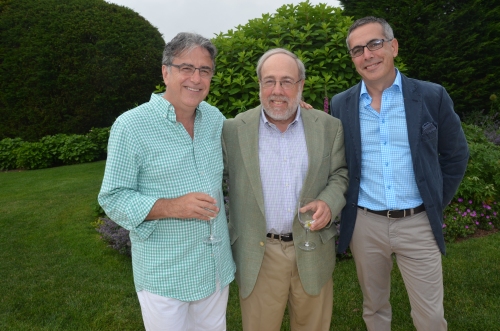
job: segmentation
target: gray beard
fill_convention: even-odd
[[[272,98],[275,100],[282,101],[288,101],[289,105],[288,109],[283,113],[277,113],[270,109],[266,109],[266,107],[264,107],[264,111],[267,116],[276,121],[283,121],[287,120],[292,116],[294,115],[298,108],[299,104],[301,100],[301,93],[298,93],[296,98],[292,104],[289,99],[285,97],[276,97]],[[262,105],[264,105],[264,103],[261,96],[260,100]]]

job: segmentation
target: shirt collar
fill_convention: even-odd
[[[395,87],[399,88],[400,92],[402,90],[401,86],[401,75],[398,69],[396,68],[395,67],[396,75],[395,79],[393,83],[388,89]],[[360,97],[366,94],[369,96],[369,94],[367,90],[365,82],[362,79],[361,86]]]
[[[263,123],[273,127],[275,127],[275,125],[269,121],[265,114],[264,108],[262,105],[261,110],[261,120]],[[297,123],[300,118],[301,114],[301,111],[300,104],[297,109],[296,115],[294,121],[291,122],[288,126],[288,128],[296,123]]]
[[[153,108],[156,109],[160,112],[161,116],[166,118],[168,120],[173,123],[177,123],[175,109],[173,105],[167,100],[162,96],[164,95],[159,93],[157,94],[152,94],[150,101],[154,103],[155,107]],[[202,117],[202,114],[200,106],[200,103],[196,108],[196,118]]]

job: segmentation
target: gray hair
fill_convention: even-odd
[[[176,35],[171,41],[166,44],[163,52],[162,65],[168,66],[172,64],[174,58],[180,56],[183,52],[187,51],[191,51],[197,47],[201,47],[208,51],[213,64],[213,69],[215,69],[215,58],[217,54],[217,50],[210,40],[198,34],[186,32],[181,32]]]
[[[387,39],[393,39],[394,35],[393,31],[391,27],[385,19],[372,16],[368,16],[363,18],[362,18],[355,21],[349,28],[346,40],[347,48],[350,49],[349,40],[350,34],[357,28],[367,24],[374,23],[380,24],[382,26],[383,30],[384,37]]]
[[[306,76],[305,75],[305,67],[302,61],[293,53],[285,49],[281,48],[277,48],[269,50],[262,55],[257,64],[256,72],[257,72],[258,79],[261,80],[262,76],[261,75],[261,70],[264,63],[267,59],[273,55],[278,54],[284,54],[289,56],[293,59],[294,59],[297,65],[299,72],[299,79],[304,80],[305,80]]]

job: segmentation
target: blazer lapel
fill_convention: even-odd
[[[307,197],[307,193],[311,187],[312,183],[315,183],[315,179],[321,165],[322,156],[321,154],[324,149],[324,140],[320,138],[325,136],[319,131],[323,131],[323,126],[318,123],[318,117],[315,110],[301,110],[301,114],[304,130],[306,141],[308,156],[308,168],[307,173],[301,192],[301,197]]]
[[[413,162],[415,162],[418,156],[417,152],[419,143],[420,143],[421,122],[422,110],[421,112],[422,104],[422,99],[421,95],[417,90],[417,86],[405,76],[401,74],[402,80],[402,89],[403,93],[405,110],[407,127],[408,137]]]
[[[247,111],[246,116],[241,119],[245,123],[238,127],[238,139],[244,165],[244,166],[249,177],[251,187],[260,209],[263,215],[265,215],[264,208],[263,193],[260,172],[258,141],[259,125],[261,113],[261,106]]]

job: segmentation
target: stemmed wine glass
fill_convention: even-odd
[[[308,241],[308,237],[311,225],[315,222],[313,215],[316,211],[316,209],[312,209],[310,205],[308,210],[307,208],[309,204],[315,201],[315,199],[308,198],[304,198],[299,201],[298,212],[298,217],[299,221],[304,228],[306,232],[306,236],[305,241],[299,244],[299,248],[306,251],[310,251],[316,249],[316,243]],[[301,213],[301,208],[303,210]],[[306,207],[306,209],[302,208]]]
[[[204,237],[204,243],[211,244],[217,243],[221,241],[222,239],[221,237],[213,233],[213,226],[214,220],[217,216],[213,217],[210,217],[209,225],[210,233],[208,236]],[[221,200],[222,202],[221,194],[221,190],[219,189],[214,189],[206,193],[216,200],[216,202],[215,206],[219,208],[219,213],[221,209]]]

